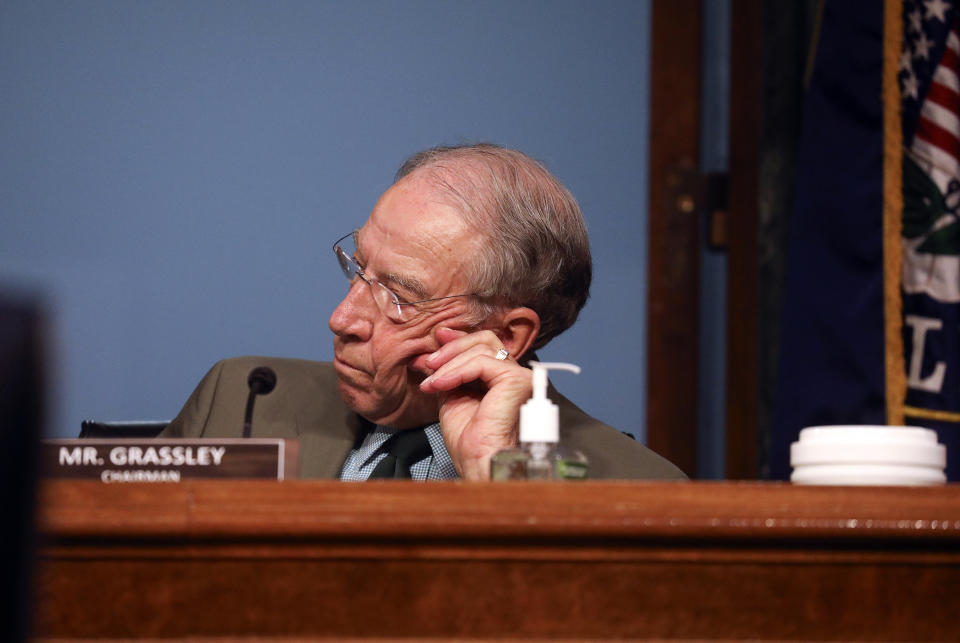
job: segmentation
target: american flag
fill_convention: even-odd
[[[903,344],[907,386],[903,409],[906,421],[935,429],[952,454],[951,480],[957,480],[956,448],[960,445],[960,319],[960,23],[960,11],[948,0],[904,0],[902,19],[903,46],[900,52],[898,77],[901,94],[901,115],[903,136],[901,244]]]
[[[960,248],[956,245],[960,236],[960,28],[958,24],[960,17],[955,7],[945,0],[905,0],[903,6],[903,46],[900,53],[898,78],[901,91],[901,112],[905,159],[904,163],[903,276],[902,287],[907,294],[924,294],[941,303],[960,303]],[[910,301],[906,303],[907,322],[913,319]]]
[[[921,166],[925,167],[944,195],[949,193],[950,182],[960,180],[960,33],[958,29],[956,8],[945,0],[904,0],[904,35],[898,75],[901,90],[903,134],[904,146]]]

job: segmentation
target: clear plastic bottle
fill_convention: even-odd
[[[546,394],[548,382],[547,371],[552,370],[566,370],[579,374],[580,368],[571,364],[530,362],[533,381],[532,397],[520,409],[519,446],[498,452],[491,460],[491,480],[529,480],[586,479],[588,474],[588,464],[586,456],[578,451],[565,449],[559,445],[559,411],[557,406],[550,401]]]

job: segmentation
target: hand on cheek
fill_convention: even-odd
[[[459,338],[469,336],[466,331],[452,329],[445,327],[439,327],[436,332],[436,339],[440,345],[437,350],[429,354],[418,356],[417,361],[424,366],[424,371],[429,377],[421,385],[421,389],[425,392],[438,392],[445,389],[435,387],[436,372],[461,352],[454,346],[450,346],[450,343]],[[438,378],[443,379],[444,375],[440,374]]]
[[[435,372],[421,383],[422,392],[437,393],[440,404],[440,420],[445,442],[459,474],[466,479],[489,479],[489,459],[498,451],[516,444],[519,407],[529,398],[531,387],[530,371],[510,359],[498,361],[495,356],[503,345],[498,337],[489,330],[471,332],[441,328],[435,333],[442,346],[425,360],[425,364]]]

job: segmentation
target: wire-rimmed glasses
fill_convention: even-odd
[[[470,294],[464,294],[425,299],[414,301],[406,301],[398,296],[389,288],[379,281],[369,278],[364,272],[364,267],[355,259],[357,231],[353,231],[336,241],[332,247],[342,272],[351,284],[358,277],[364,281],[369,287],[374,300],[380,310],[387,318],[396,323],[402,323],[411,319],[416,313],[416,305],[453,298],[474,296]]]

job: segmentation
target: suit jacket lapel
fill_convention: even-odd
[[[356,442],[362,439],[372,427],[370,422],[350,411],[346,411],[339,423],[329,422],[321,432],[307,422],[304,417],[298,414],[297,423],[301,467],[300,478],[338,478],[345,459]]]

